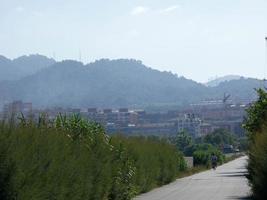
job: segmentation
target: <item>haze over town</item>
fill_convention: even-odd
[[[140,60],[145,64],[162,71],[166,70],[200,82],[207,82],[210,78],[231,74],[241,75],[246,77],[263,78],[265,65],[265,51],[264,38],[267,34],[267,26],[265,26],[267,17],[267,1],[263,0],[204,0],[200,1],[194,0],[168,0],[164,1],[154,0],[137,0],[129,1],[117,0],[105,1],[79,0],[75,1],[67,0],[49,0],[45,1],[21,0],[1,0],[0,13],[0,24],[1,28],[0,39],[1,46],[0,54],[12,59],[26,54],[39,53],[58,60],[69,59],[81,60],[85,63],[92,62],[97,59],[106,58],[134,58]]]

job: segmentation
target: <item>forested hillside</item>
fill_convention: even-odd
[[[52,65],[56,62],[55,61],[44,56],[40,55],[36,54],[38,55],[22,56],[17,58],[13,60],[7,58],[3,56],[0,56],[0,82],[6,80],[17,80],[29,75],[33,74],[37,72],[42,69]]]
[[[15,81],[4,81],[0,82],[0,94],[1,92],[0,104],[14,100],[20,100],[32,102],[36,106],[41,106],[45,107],[50,106],[81,107],[144,107],[150,105],[172,105],[181,106],[209,99],[221,99],[225,93],[231,94],[231,98],[236,101],[248,100],[252,100],[256,98],[256,94],[253,88],[258,88],[261,84],[260,80],[243,78],[224,82],[215,87],[208,87],[204,85],[169,72],[162,72],[148,67],[141,63],[141,61],[124,59],[114,60],[103,59],[86,65],[80,62],[68,60],[55,63],[51,66],[43,67],[53,63],[53,60],[45,59],[37,65],[34,61],[38,58],[33,59],[28,65],[28,69],[23,68],[27,60],[31,60],[30,57],[22,57],[13,61],[2,59],[2,66],[6,66],[7,69],[11,68],[10,64],[20,66],[18,71],[36,71],[36,73],[26,76]],[[35,70],[28,70],[33,68]]]
[[[215,87],[224,82],[227,82],[233,80],[238,80],[243,77],[236,75],[226,75],[228,76],[219,77],[209,81],[204,85],[206,85],[210,87]]]

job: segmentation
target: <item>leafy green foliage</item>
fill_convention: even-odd
[[[196,166],[203,165],[209,167],[210,165],[210,158],[213,152],[218,158],[219,163],[223,163],[225,159],[224,155],[223,154],[219,149],[220,145],[225,143],[230,144],[228,142],[232,141],[232,137],[229,133],[225,131],[220,129],[221,130],[217,130],[213,133],[202,138],[194,139],[190,137],[188,133],[184,131],[177,134],[176,137],[170,138],[171,143],[172,143],[176,146],[178,150],[182,151],[186,156],[193,156],[194,160],[194,165]]]
[[[267,179],[267,132],[265,129],[261,134],[256,134],[254,137],[254,141],[253,145],[250,146],[249,157],[248,169],[249,173],[248,177],[251,184],[254,198],[258,200],[263,200],[267,198],[267,191],[266,189]]]
[[[6,147],[4,143],[0,144],[3,145],[0,150],[0,199],[4,199],[3,200],[7,199],[11,199],[13,191],[13,189],[10,183],[11,180],[10,180],[12,173],[14,169],[12,164],[8,158],[5,147]]]
[[[0,197],[4,200],[15,199],[24,200],[33,199],[37,200],[50,199],[64,200],[67,199],[77,200],[84,199],[128,200],[138,193],[147,191],[152,188],[172,181],[185,166],[183,156],[177,151],[175,147],[162,140],[157,140],[150,138],[127,138],[118,136],[108,137],[105,133],[104,129],[98,124],[85,121],[76,115],[70,118],[61,115],[53,122],[48,121],[42,115],[37,123],[23,120],[21,124],[17,125],[11,124],[0,124]]]
[[[204,143],[208,143],[213,145],[217,147],[221,147],[225,144],[234,145],[236,141],[236,137],[232,134],[226,130],[224,129],[217,129],[211,134],[207,134],[209,135],[204,136],[203,141]]]
[[[179,132],[175,138],[175,141],[174,141],[176,145],[176,146],[180,151],[184,152],[186,148],[187,147],[191,145],[192,145],[193,141],[192,142],[192,137],[190,136],[189,135],[186,131],[181,131],[183,132]]]
[[[257,90],[259,98],[258,98],[257,102],[256,102],[250,106],[250,107],[247,111],[248,116],[247,117],[245,120],[244,127],[247,131],[250,138],[251,139],[253,140],[253,136],[256,132],[257,133],[261,132],[266,125],[267,113],[267,93],[262,89],[258,89],[260,90]]]
[[[241,152],[245,152],[248,151],[249,147],[249,142],[247,137],[242,137],[238,139],[238,147]]]
[[[216,155],[218,159],[218,163],[222,164],[224,162],[225,158],[222,152],[220,151],[215,147],[210,144],[199,144],[201,145],[196,145],[194,146],[195,150],[193,151],[194,165],[203,165],[209,167],[210,167],[211,163],[211,155],[214,154]]]
[[[248,133],[249,139],[249,152],[248,173],[249,171],[248,178],[251,185],[254,198],[258,200],[262,200],[267,198],[266,183],[267,185],[267,130],[266,126],[267,116],[267,92],[259,88],[258,93],[259,97],[257,101],[253,104],[251,106],[247,111],[248,115],[245,121],[244,127],[245,127]]]
[[[180,173],[178,172],[185,170],[186,166],[181,153],[179,153],[175,147],[169,144],[164,140],[154,139],[156,138],[134,137],[127,138],[120,136],[116,136],[111,139],[122,144],[127,147],[127,151],[136,165],[136,175],[134,179],[136,186],[136,190],[138,193],[147,191],[151,189],[156,186],[162,185],[170,182]]]

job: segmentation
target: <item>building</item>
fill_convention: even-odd
[[[2,117],[9,117],[12,113],[18,114],[22,113],[26,117],[31,115],[34,119],[38,119],[41,113],[45,114],[48,120],[53,120],[60,113],[69,116],[77,113],[86,119],[100,123],[105,127],[108,133],[124,133],[130,135],[149,135],[172,136],[182,131],[186,131],[193,137],[201,137],[211,133],[216,129],[222,128],[227,130],[240,136],[244,135],[244,131],[242,127],[242,122],[246,113],[245,110],[247,106],[239,104],[233,105],[220,104],[198,105],[194,107],[185,108],[184,110],[174,110],[166,112],[151,112],[149,113],[143,110],[133,110],[126,108],[115,109],[107,108],[103,109],[95,108],[63,108],[57,107],[52,109],[32,110],[32,103],[25,103],[21,101],[16,101],[5,105]]]
[[[180,132],[185,131],[189,133],[192,137],[197,137],[201,136],[201,127],[202,123],[201,119],[195,116],[195,114],[191,113],[187,113],[186,115],[185,113],[183,117],[179,117],[176,121],[177,132]]]
[[[5,120],[5,118],[9,118],[13,116],[18,117],[18,115],[23,115],[25,117],[30,117],[32,114],[32,103],[25,103],[21,101],[14,101],[14,102],[6,104],[4,106],[3,112],[3,116],[2,116]]]

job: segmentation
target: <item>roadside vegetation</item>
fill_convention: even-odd
[[[77,200],[81,199],[110,200],[127,200],[139,194],[171,182],[177,178],[193,174],[206,169],[210,167],[210,157],[212,153],[216,154],[221,165],[226,159],[221,148],[225,143],[237,147],[246,146],[230,133],[224,130],[217,130],[211,135],[196,139],[191,138],[186,132],[182,132],[171,138],[147,137],[126,137],[122,135],[116,135],[108,136],[101,125],[87,121],[76,115],[69,117],[59,115],[54,121],[50,121],[44,116],[39,117],[38,122],[31,120],[27,120],[22,116],[19,121],[15,120],[0,123],[0,200],[25,200],[32,199],[36,200],[51,199],[63,200],[68,199]],[[194,167],[190,169],[186,166],[184,156],[192,156],[194,160]]]
[[[241,149],[241,151],[245,151],[247,147],[246,146],[247,139],[243,138],[238,138],[233,134],[223,129],[217,129],[212,133],[203,137],[198,138],[194,139],[185,131],[180,132],[176,136],[169,139],[171,143],[175,145],[185,156],[193,157],[194,161],[194,166],[201,171],[202,170],[211,167],[211,155],[214,154],[218,157],[218,164],[221,164],[229,160],[224,156],[224,145],[230,145],[233,149],[231,150]]]
[[[247,111],[248,115],[245,121],[244,126],[248,133],[249,143],[249,147],[248,178],[251,185],[253,198],[257,200],[263,200],[267,199],[267,192],[266,188],[267,182],[267,94],[265,90],[259,89],[258,92],[258,100],[253,104],[251,106]]]
[[[127,200],[140,193],[145,192],[151,189],[173,181],[180,173],[186,169],[185,162],[182,154],[174,146],[169,144],[166,140],[155,138],[136,137],[132,138],[128,138],[121,136],[116,136],[110,137],[106,135],[104,129],[98,124],[85,121],[78,116],[74,116],[70,118],[63,116],[58,116],[55,121],[50,122],[44,117],[40,117],[38,122],[28,121],[23,118],[19,124],[11,123],[0,123],[0,200],[27,200],[31,199],[38,200],[51,199],[64,200],[68,199],[75,200],[93,199],[98,200]]]

